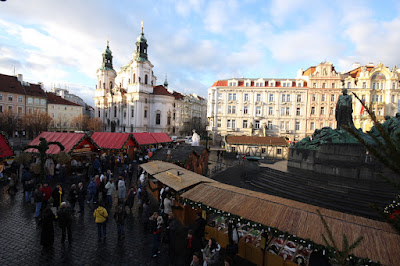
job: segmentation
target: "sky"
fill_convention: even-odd
[[[114,1],[110,0],[38,0],[32,1],[9,0],[0,3],[0,73],[10,75],[23,74],[25,80],[32,83],[43,82],[47,91],[53,86],[66,88],[92,105],[96,82],[96,71],[101,65],[108,38],[113,55],[114,69],[118,72],[133,56],[136,40],[140,33],[142,20],[148,44],[149,59],[154,66],[153,70],[158,79],[156,84],[163,84],[167,74],[169,89],[187,93],[196,93],[201,96],[207,96],[207,90],[217,80],[233,78],[295,78],[299,69],[305,69],[325,61],[332,62],[339,72],[350,70],[353,63],[358,62],[362,64],[383,62],[388,68],[400,63],[400,1],[347,0],[273,0],[269,1],[261,0],[151,0],[147,1],[129,0]]]

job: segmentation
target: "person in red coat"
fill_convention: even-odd
[[[47,204],[52,195],[52,191],[51,187],[49,187],[47,183],[45,183],[40,190],[43,192],[43,198],[42,209],[45,209],[47,206]]]

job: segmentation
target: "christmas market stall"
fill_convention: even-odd
[[[135,146],[135,140],[131,133],[99,132],[94,132],[90,137],[99,147],[103,152],[108,153],[124,153],[128,155],[132,161],[133,157]]]
[[[226,150],[229,152],[236,152],[241,155],[247,156],[258,157],[266,157],[270,158],[283,159],[288,158],[289,144],[287,140],[283,137],[270,137],[248,136],[226,136],[225,140],[226,144]]]
[[[12,162],[12,157],[13,159],[14,154],[13,150],[6,136],[3,132],[0,131],[0,181],[5,176],[4,173],[5,169],[9,167],[9,166]]]
[[[172,141],[172,139],[167,135],[169,134],[163,133],[149,133],[157,142],[157,144],[162,144],[171,143]]]
[[[325,226],[316,210],[319,210],[331,231],[339,250],[345,249],[343,242],[353,244],[360,236],[364,237],[345,259],[351,265],[374,265],[378,262],[384,265],[397,265],[400,260],[400,253],[398,247],[400,237],[389,224],[382,222],[318,207],[311,205],[240,188],[217,182],[212,183],[201,183],[181,194],[182,203],[196,211],[206,211],[208,226],[206,227],[207,237],[214,237],[221,246],[225,247],[228,243],[228,228],[233,229],[232,237],[238,240],[239,251],[238,255],[258,265],[308,265],[311,256],[323,255],[328,257],[334,257],[337,251],[325,244],[323,234],[328,238]]]
[[[147,172],[148,188],[149,191],[159,202],[160,198],[160,192],[162,188],[169,187],[169,192],[174,200],[175,207],[173,211],[176,217],[184,224],[190,224],[194,222],[196,218],[196,212],[189,206],[184,206],[181,202],[180,194],[193,187],[199,184],[217,182],[213,180],[173,164],[160,161],[153,161],[140,165]]]
[[[53,142],[61,144],[64,148],[63,152],[71,157],[71,163],[67,165],[68,169],[67,174],[73,175],[82,176],[86,175],[87,169],[87,164],[90,160],[93,155],[98,154],[99,148],[95,142],[85,133],[74,133],[52,132],[43,132],[30,142],[29,146],[35,146],[41,144],[41,139],[45,139],[49,143]],[[61,148],[57,145],[49,145],[46,150],[46,154],[51,155],[56,155],[61,154]],[[25,152],[32,153],[39,153],[37,149],[33,148],[25,149]],[[51,156],[46,163],[46,167],[54,163]]]

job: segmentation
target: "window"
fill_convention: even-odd
[[[269,97],[269,102],[274,102],[274,94],[270,94]]]
[[[316,88],[316,83],[313,83],[313,88]]]
[[[248,94],[244,94],[244,99],[245,103],[247,101],[249,101],[249,95]]]
[[[371,89],[375,89],[375,83],[373,83],[373,88]]]
[[[278,155],[282,154],[282,149],[281,148],[277,148],[277,153]]]
[[[22,107],[19,106],[18,109],[18,114],[22,114]]]
[[[325,107],[321,107],[320,112],[321,115],[325,115]]]
[[[392,85],[392,89],[395,89],[395,82],[393,82]]]
[[[39,104],[39,99],[37,98],[34,99],[34,104],[37,105]]]
[[[4,95],[0,94],[0,100],[3,100],[3,96]]]
[[[256,97],[256,101],[259,102],[261,101],[261,94],[257,94]]]
[[[331,102],[335,102],[335,95],[333,94],[331,94]]]
[[[232,129],[235,129],[236,127],[236,120],[232,120]]]
[[[348,82],[347,84],[347,88],[350,88],[351,86],[351,82]]]
[[[67,110],[67,107],[64,107],[64,110]],[[71,110],[73,110],[73,107],[71,107]]]
[[[137,82],[136,81],[136,76],[134,72],[133,77],[133,83]]]
[[[114,117],[117,117],[117,108],[118,107],[114,106]]]
[[[236,152],[236,147],[232,147],[231,150],[232,152]]]
[[[248,114],[248,106],[244,106],[243,112],[244,114]]]
[[[134,117],[134,109],[132,107],[131,112],[131,117]]]
[[[8,111],[11,112],[13,111],[13,107],[12,106],[8,106]]]
[[[391,97],[391,102],[394,103],[395,103],[395,96],[393,94]]]
[[[160,125],[161,115],[162,114],[158,113],[156,115],[156,125]]]
[[[378,115],[381,116],[383,112],[382,113],[382,108],[380,108],[382,107],[378,108]]]
[[[268,110],[268,115],[273,115],[273,108],[271,105]]]
[[[268,129],[272,129],[273,125],[272,126],[272,121],[267,121],[267,127]]]
[[[217,119],[217,127],[221,127],[222,125],[221,119]]]
[[[297,121],[295,123],[295,130],[300,130],[300,123],[301,122]]]
[[[287,100],[286,98],[287,102],[289,102],[291,101],[291,95],[289,94],[287,94]]]
[[[3,113],[3,107],[4,106],[0,105],[0,113]]]
[[[326,96],[327,95],[323,94],[321,96],[321,101],[325,102],[324,101],[326,100]]]
[[[366,82],[363,82],[362,88],[364,88],[365,90],[366,86]]]
[[[147,118],[147,110],[144,110],[144,118]]]
[[[258,129],[260,128],[260,121],[256,120],[255,123],[255,128]]]
[[[145,100],[146,105],[148,101],[146,97]]]
[[[229,82],[229,86],[232,86],[232,82]]]
[[[316,101],[316,94],[312,94],[312,101]]]
[[[45,99],[41,99],[41,105],[46,105],[46,100]]]
[[[217,113],[222,113],[222,107],[223,106],[219,105],[217,107]]]
[[[286,95],[284,94],[282,94],[282,102],[285,102],[286,100]]]
[[[261,108],[262,107],[258,106],[256,108],[256,115],[259,116],[261,115]]]
[[[302,87],[301,84],[302,83],[297,83],[297,87]]]
[[[324,123],[322,121],[320,124],[320,128],[321,130],[324,126]]]
[[[13,101],[13,95],[8,95],[8,101]]]
[[[297,102],[302,102],[302,96],[303,95],[299,94],[297,96]]]
[[[243,128],[248,128],[248,120],[243,120]]]
[[[329,114],[332,115],[334,114],[334,108],[332,107],[330,107]]]
[[[218,100],[222,100],[223,98],[223,97],[222,93],[217,93],[217,98]]]
[[[145,78],[145,84],[148,84],[148,75],[146,73]]]
[[[250,86],[248,82],[247,81],[245,85],[246,87]]]
[[[310,129],[313,130],[315,129],[315,124],[316,123],[312,122],[310,124]]]
[[[311,115],[315,114],[315,107],[311,107]]]
[[[290,108],[288,107],[286,107],[285,115],[290,115]]]
[[[285,107],[281,107],[281,114],[282,116],[285,115]]]
[[[228,96],[228,101],[236,101],[236,93],[229,93]]]
[[[336,87],[335,83],[332,83],[332,88],[335,88]]]
[[[322,88],[325,88],[325,83],[322,83]]]
[[[302,108],[298,107],[296,109],[296,116],[300,116],[301,114],[301,109]]]
[[[231,128],[231,121],[229,118],[227,121],[227,128]]]
[[[167,118],[167,125],[170,125],[171,123],[171,118],[170,113]]]
[[[228,114],[235,114],[236,112],[236,106],[228,106]]]
[[[261,151],[262,154],[265,154],[266,152],[266,148],[262,148]]]
[[[285,125],[284,121],[281,121],[280,124],[280,129],[283,130],[285,129]]]
[[[176,113],[174,111],[173,115],[173,119],[175,122],[176,117]]]
[[[18,102],[22,102],[23,100],[22,96],[18,96]]]

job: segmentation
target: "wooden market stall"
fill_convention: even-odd
[[[131,133],[101,132],[94,132],[90,137],[99,147],[103,152],[122,152],[127,153],[131,160],[133,159],[134,150],[136,145],[134,137]]]
[[[196,212],[189,206],[185,206],[179,202],[180,198],[180,194],[197,185],[203,183],[212,183],[216,181],[195,173],[184,168],[178,166],[174,164],[161,161],[153,161],[140,165],[147,173],[148,187],[149,192],[159,201],[160,191],[163,186],[167,186],[170,188],[170,192],[176,200],[174,204],[179,207],[173,210],[175,216],[179,219],[182,224],[190,224],[194,222],[196,218]]]
[[[367,258],[375,262],[379,262],[385,265],[397,265],[400,260],[400,254],[398,247],[400,236],[386,223],[331,210],[291,200],[240,188],[217,182],[212,183],[201,183],[181,195],[184,201],[193,207],[205,210],[210,214],[220,216],[222,221],[220,226],[217,222],[215,227],[207,227],[208,237],[215,237],[222,247],[227,244],[228,239],[223,221],[234,220],[242,225],[237,230],[243,234],[239,244],[239,255],[258,265],[287,265],[298,265],[292,260],[305,259],[304,265],[308,265],[308,260],[311,252],[319,245],[319,249],[325,245],[322,235],[327,233],[316,210],[320,210],[331,230],[340,248],[342,248],[343,234],[347,234],[348,242],[352,243],[360,236],[364,237],[360,244],[352,251],[353,255],[359,258]],[[266,245],[265,256],[260,246],[261,242],[256,235],[256,231],[261,228],[265,229],[271,237]]]
[[[0,177],[4,174],[3,171],[11,164],[12,160],[11,158],[14,156],[14,152],[6,136],[3,132],[0,131]],[[1,177],[0,179],[1,181]]]
[[[167,133],[149,133],[157,142],[158,144],[171,143],[172,141],[172,140],[168,135]]]

